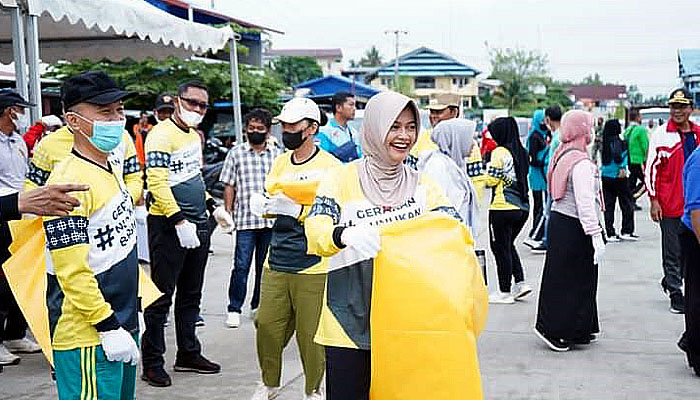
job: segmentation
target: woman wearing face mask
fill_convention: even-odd
[[[488,130],[498,145],[492,152],[491,160],[487,166],[486,185],[494,188],[489,213],[490,244],[497,266],[499,289],[489,296],[489,302],[494,303],[511,304],[523,298],[532,292],[532,288],[526,283],[521,261],[515,246],[514,242],[527,220],[529,207],[527,174],[528,168],[528,156],[519,139],[518,127],[513,117],[501,117],[488,124]]]
[[[437,184],[403,163],[416,141],[420,124],[417,106],[410,98],[394,92],[383,92],[371,98],[366,107],[361,136],[365,157],[336,169],[319,187],[314,205],[306,222],[306,231],[310,253],[330,258],[324,305],[315,341],[325,346],[327,399],[332,400],[349,400],[368,399],[370,387],[370,308],[373,280],[373,263],[380,250],[379,227],[393,222],[412,220],[429,211],[444,211],[453,217],[458,214]]]
[[[600,186],[597,168],[587,154],[587,146],[592,140],[592,130],[593,118],[591,114],[580,110],[573,110],[565,113],[562,119],[560,137],[561,143],[553,157],[548,175],[548,182],[553,199],[549,224],[549,244],[542,276],[535,334],[554,351],[567,351],[574,345],[580,344],[584,345],[596,340],[596,335],[599,331],[596,299],[598,268],[604,253],[605,247],[598,215],[600,208]]]
[[[282,125],[283,131],[282,138],[287,151],[275,159],[265,181],[266,197],[261,194],[251,196],[251,210],[253,214],[275,219],[272,231],[266,265],[264,269],[260,289],[260,302],[256,318],[258,357],[262,374],[262,381],[251,399],[258,400],[273,398],[279,393],[283,351],[291,336],[295,331],[305,377],[305,399],[321,399],[320,386],[325,369],[323,348],[313,341],[321,309],[323,289],[326,277],[325,259],[308,253],[304,225],[315,196],[317,186],[333,168],[341,164],[336,158],[315,145],[314,137],[320,126],[327,122],[316,103],[307,98],[295,98],[286,103],[277,119]]]
[[[473,232],[478,221],[478,199],[472,181],[467,175],[467,166],[466,161],[473,147],[473,135],[476,125],[473,121],[455,118],[438,123],[432,132],[431,139],[439,149],[430,152],[419,160],[418,169],[421,173],[427,174],[438,183],[445,192],[462,219]]]

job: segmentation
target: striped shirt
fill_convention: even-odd
[[[235,192],[233,215],[236,229],[241,230],[271,228],[274,223],[274,219],[265,219],[254,216],[250,209],[250,196],[255,193],[263,193],[265,178],[270,171],[273,162],[282,152],[279,148],[268,144],[262,152],[258,153],[246,142],[232,148],[227,155],[220,176],[220,181],[234,188]]]

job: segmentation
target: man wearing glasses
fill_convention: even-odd
[[[146,202],[150,212],[147,218],[152,280],[164,295],[144,310],[144,317],[146,328],[142,338],[143,380],[153,386],[163,387],[171,385],[171,380],[164,368],[164,357],[165,349],[164,326],[172,301],[173,293],[177,292],[175,300],[175,323],[177,347],[174,370],[180,372],[192,372],[206,374],[217,374],[221,367],[202,356],[201,346],[195,334],[195,323],[200,310],[200,302],[209,246],[208,210],[224,229],[231,229],[233,224],[231,217],[222,207],[215,208],[215,203],[206,193],[201,171],[202,165],[200,137],[196,129],[202,120],[208,108],[208,94],[206,86],[196,80],[180,84],[174,103],[175,109],[172,116],[156,125],[148,135],[145,142],[146,162],[146,180],[149,192]]]
[[[669,121],[656,129],[650,139],[645,175],[645,181],[651,203],[650,212],[652,220],[660,224],[662,236],[662,257],[664,277],[661,281],[661,287],[670,298],[670,312],[681,314],[685,311],[682,290],[682,278],[680,253],[681,251],[679,235],[684,208],[682,175],[685,162],[700,142],[700,128],[689,120],[694,108],[693,96],[686,90],[681,88],[673,91],[669,97],[670,116]]]

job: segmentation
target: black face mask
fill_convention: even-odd
[[[304,143],[306,139],[302,136],[304,129],[297,132],[292,132],[284,131],[282,135],[283,143],[286,148],[290,150],[294,150],[300,147]]]
[[[259,145],[265,142],[266,138],[266,133],[256,132],[247,132],[247,137],[250,144],[255,145]]]

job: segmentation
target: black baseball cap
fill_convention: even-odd
[[[105,105],[135,96],[138,92],[121,91],[114,80],[105,73],[101,71],[89,71],[71,77],[65,80],[61,88],[61,100],[65,109],[82,102],[99,105]]]
[[[155,104],[155,108],[156,110],[160,110],[164,108],[169,108],[174,110],[174,105],[173,100],[175,96],[171,94],[165,93],[161,93],[156,99]]]
[[[12,89],[0,89],[0,109],[12,106],[28,107],[32,107],[35,105],[30,103],[23,98],[16,90]]]
[[[692,106],[694,102],[692,96],[690,92],[684,88],[678,88],[673,91],[669,97],[668,104],[683,104]]]

